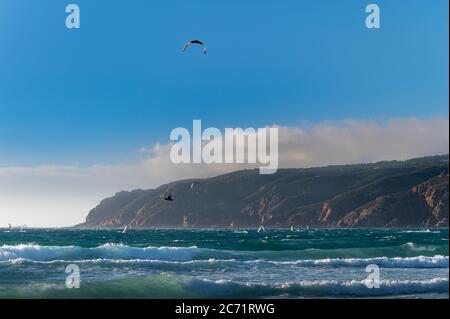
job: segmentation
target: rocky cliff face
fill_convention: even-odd
[[[200,183],[191,188],[192,180],[185,180],[165,185],[153,190],[137,190],[130,192],[121,192],[110,198],[106,199],[90,212],[85,223],[79,227],[120,227],[124,225],[135,227],[257,227],[262,224],[271,227],[303,227],[307,225],[314,227],[423,227],[448,226],[449,200],[448,180],[449,182],[448,156],[437,156],[400,162],[398,161],[369,164],[337,166],[303,169],[283,169],[273,175],[259,175],[258,170],[246,170],[202,180],[195,180]],[[166,192],[173,193],[174,201],[163,200]]]
[[[346,214],[337,224],[339,226],[374,226],[397,227],[407,226],[414,227],[421,226],[425,227],[434,226],[438,227],[443,226],[448,226],[448,216],[449,212],[448,199],[448,185],[449,175],[446,173],[419,184],[407,191],[388,195],[380,197],[375,200],[370,202],[354,211]]]

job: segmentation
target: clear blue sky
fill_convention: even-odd
[[[0,166],[52,164],[72,165],[110,164],[132,161],[141,146],[167,141],[171,130],[177,126],[190,127],[193,119],[203,119],[203,125],[221,127],[256,127],[270,124],[297,125],[303,121],[312,122],[346,119],[381,119],[397,117],[427,117],[448,116],[448,0],[372,1],[380,5],[382,17],[380,30],[365,29],[365,7],[371,0],[257,1],[227,0],[217,1],[79,0],[65,1],[43,0],[0,0]],[[81,7],[81,30],[65,29],[65,6],[73,1]],[[184,42],[193,38],[202,39],[210,48],[206,57],[197,48],[181,53]]]

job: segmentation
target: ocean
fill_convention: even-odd
[[[255,230],[174,230],[158,229],[148,230],[130,229],[125,235],[119,230],[41,229],[12,230],[0,229],[0,298],[449,298],[449,229],[328,229],[268,230],[259,233]],[[79,270],[79,288],[69,289],[66,285],[67,277],[74,273],[65,273],[69,265],[75,265]],[[368,276],[375,275],[374,268],[379,279],[379,288],[368,285]]]

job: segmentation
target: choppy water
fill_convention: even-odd
[[[124,234],[116,230],[28,229],[24,232],[0,230],[0,298],[344,298],[351,297],[416,298],[448,298],[449,262],[448,229],[421,230],[387,229],[326,229],[289,231],[285,230],[270,230],[260,233],[255,230],[131,230]],[[67,289],[65,285],[66,276],[65,269],[70,263],[80,266],[81,289]],[[380,288],[367,289],[364,281],[367,277],[366,268],[370,263],[380,266]]]

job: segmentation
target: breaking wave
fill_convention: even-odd
[[[437,254],[432,256],[396,257],[385,256],[362,258],[326,258],[322,256],[331,255],[330,251],[313,250],[303,251],[236,251],[218,250],[194,247],[132,247],[120,244],[107,244],[91,248],[87,248],[75,246],[42,246],[34,244],[21,244],[13,246],[0,246],[0,263],[24,263],[28,262],[41,263],[64,263],[69,261],[79,263],[114,263],[118,264],[131,263],[163,263],[192,265],[209,264],[224,264],[244,262],[249,263],[269,263],[277,265],[291,265],[305,267],[364,267],[369,264],[375,264],[381,267],[390,268],[449,268],[449,257]],[[408,243],[402,248],[407,248],[422,251],[421,249]]]
[[[107,244],[92,248],[87,248],[75,246],[42,246],[34,244],[21,244],[13,246],[7,246],[5,245],[0,247],[0,261],[16,259],[24,259],[34,261],[71,260],[86,260],[103,258],[110,259],[135,259],[156,260],[179,261],[187,261],[191,260],[205,252],[210,251],[210,255],[214,255],[214,251],[195,247],[146,247],[142,248],[136,247],[132,247],[120,244]]]
[[[177,298],[267,298],[275,296],[284,296],[294,298],[339,297],[380,297],[404,295],[433,293],[448,294],[449,284],[448,278],[437,278],[422,280],[381,280],[379,288],[368,288],[364,280],[341,281],[335,280],[321,280],[275,283],[266,284],[247,282],[238,282],[227,280],[215,280],[197,279],[192,277],[161,274],[161,275],[97,282],[82,283],[82,289],[66,289],[61,285],[53,285],[49,284],[23,287],[18,287],[8,292],[7,296],[15,298],[116,298],[165,298],[169,296]],[[0,297],[5,297],[5,292],[0,289]]]

